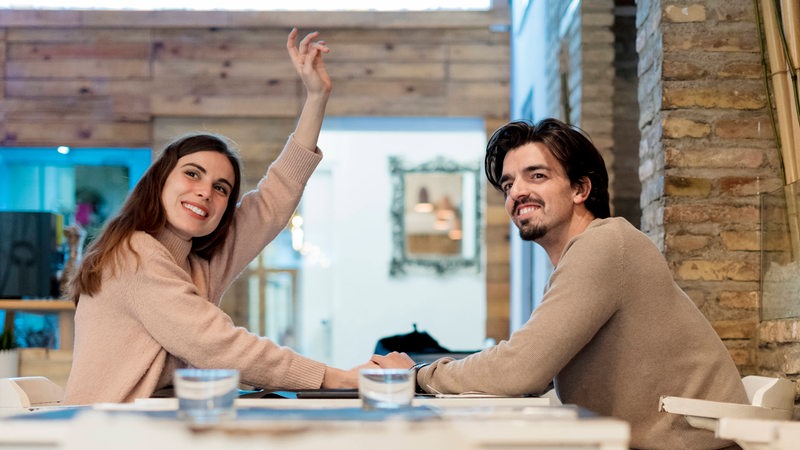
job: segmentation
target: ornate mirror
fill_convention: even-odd
[[[390,275],[395,276],[406,274],[409,266],[432,270],[441,275],[457,269],[470,268],[480,271],[480,251],[482,215],[481,181],[479,163],[460,163],[440,158],[414,166],[407,166],[398,157],[390,157],[389,162],[393,188],[391,215],[392,219],[393,247]]]

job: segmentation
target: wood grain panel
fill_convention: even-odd
[[[69,60],[52,60],[48,61],[28,60],[7,60],[6,65],[6,77],[10,79],[17,78],[52,79],[87,78],[96,79],[123,79],[150,78],[150,66],[149,61],[142,59],[99,60],[95,59],[71,59]]]
[[[146,28],[83,28],[79,26],[69,27],[66,22],[60,27],[28,27],[20,28],[14,27],[8,28],[8,42],[46,42],[59,43],[72,42],[95,43],[100,45],[105,42],[151,42],[151,31]]]
[[[8,97],[24,97],[28,98],[47,97],[73,97],[116,96],[140,96],[146,98],[150,95],[148,91],[152,83],[146,79],[126,80],[104,79],[106,80],[91,79],[51,80],[24,78],[7,80],[5,86]]]
[[[198,116],[221,117],[297,117],[300,111],[300,103],[296,97],[261,96],[219,96],[215,97],[191,96],[178,97],[157,95],[153,95],[150,100],[151,110],[154,115],[161,116],[182,116],[187,117]]]
[[[333,78],[334,87],[333,98],[368,97],[404,98],[415,97],[445,97],[447,91],[450,84],[443,80],[428,80],[424,79],[404,80],[376,80]]]
[[[34,98],[8,97],[4,102],[3,108],[7,119],[14,120],[28,119],[32,121],[50,118],[81,119],[88,119],[107,122],[115,120],[126,121],[146,121],[150,119],[151,109],[148,97],[125,95],[119,95],[112,97],[85,96],[63,97],[59,98],[47,97]]]
[[[428,42],[409,43],[404,40],[392,41],[387,40],[380,42],[367,43],[342,41],[328,41],[333,51],[327,56],[331,62],[348,61],[369,61],[373,60],[384,61],[442,61],[446,59],[446,53],[443,46],[433,46]]]
[[[150,133],[150,124],[145,122],[99,122],[95,120],[75,121],[58,121],[54,119],[50,121],[39,120],[33,121],[19,121],[6,120],[2,145],[9,146],[39,146],[66,145],[76,147],[149,147],[152,141]]]
[[[151,44],[147,41],[137,42],[114,42],[102,41],[100,42],[80,42],[76,43],[62,42],[57,43],[45,42],[30,43],[32,42],[11,43],[8,47],[8,58],[18,60],[38,60],[85,59],[150,59]]]
[[[448,72],[449,78],[454,81],[465,81],[488,80],[501,82],[510,80],[510,66],[501,64],[467,63],[450,63]]]
[[[510,47],[501,43],[471,43],[467,44],[450,44],[448,47],[448,58],[452,61],[471,61],[483,63],[490,62],[494,62],[500,64],[508,65],[510,61]]]
[[[263,162],[272,160],[284,145],[290,133],[294,130],[296,118],[277,119],[273,118],[265,119],[238,119],[213,117],[209,118],[189,118],[183,117],[175,118],[159,117],[154,124],[154,141],[158,150],[162,149],[167,143],[180,136],[190,132],[206,132],[220,134],[230,139],[237,148],[244,161],[257,160]]]
[[[296,73],[288,60],[281,63],[253,60],[239,60],[235,61],[223,60],[194,60],[175,58],[160,58],[153,61],[153,73],[155,78],[174,79],[179,79],[187,81],[209,78],[236,78],[248,80],[263,79],[296,79]]]
[[[447,105],[445,99],[439,98],[422,98],[414,97],[392,98],[379,98],[364,96],[366,97],[331,98],[327,110],[329,116],[361,116],[365,115],[386,116],[446,116]]]
[[[338,78],[363,79],[388,79],[403,80],[426,79],[445,79],[445,65],[439,62],[423,63],[389,62],[377,61],[361,63],[341,63],[336,65],[332,65],[329,69],[331,76]]]

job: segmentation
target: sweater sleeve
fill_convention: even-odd
[[[194,367],[211,368],[234,368],[240,370],[242,382],[266,388],[301,389],[320,388],[325,370],[325,365],[302,356],[287,347],[281,347],[240,327],[236,327],[225,313],[198,293],[196,286],[186,272],[176,265],[168,251],[155,240],[150,238],[133,240],[134,248],[147,264],[139,264],[129,283],[128,289],[133,300],[130,304],[131,312],[155,341],[168,352]]]
[[[423,389],[445,393],[458,393],[474,391],[508,395],[541,394],[553,379],[592,339],[597,332],[618,310],[618,295],[622,274],[622,256],[621,241],[612,234],[601,236],[588,230],[574,239],[568,245],[550,279],[550,287],[545,293],[541,304],[536,308],[527,322],[506,341],[502,341],[495,346],[460,360],[444,358],[419,371],[418,382]]]
[[[319,149],[307,149],[301,146],[290,136],[281,154],[271,165],[266,174],[259,182],[257,188],[244,194],[241,199],[236,210],[232,227],[224,245],[210,260],[210,281],[209,298],[217,304],[223,292],[233,280],[285,227],[298,205],[307,181],[323,157]]]

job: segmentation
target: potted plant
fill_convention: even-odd
[[[14,333],[13,317],[12,319],[7,311],[6,318],[2,334],[0,334],[0,378],[18,377],[19,357],[19,352],[17,342]]]

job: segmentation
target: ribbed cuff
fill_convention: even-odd
[[[325,364],[321,363],[299,355],[295,355],[289,369],[285,375],[283,384],[285,388],[292,389],[319,389],[322,385],[323,380],[326,368]]]
[[[322,158],[322,151],[318,148],[313,150],[303,147],[294,140],[291,134],[283,150],[279,156],[272,164],[272,169],[278,171],[284,176],[291,180],[304,185],[314,171]]]

